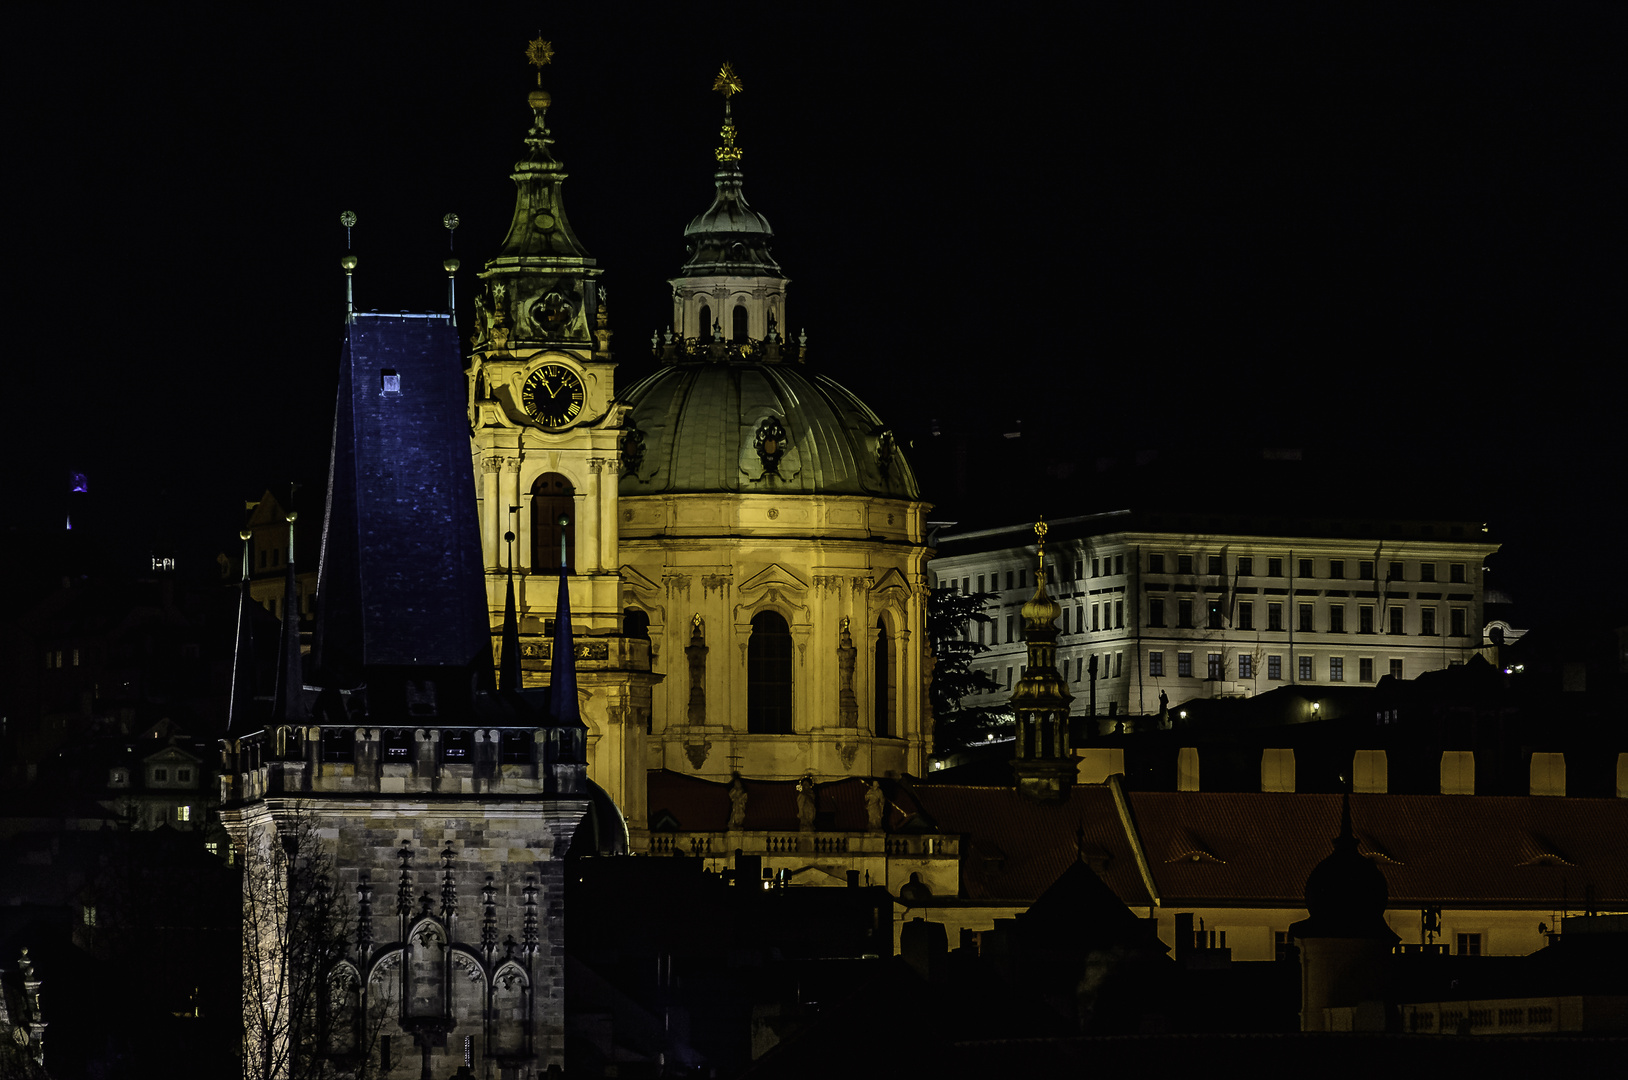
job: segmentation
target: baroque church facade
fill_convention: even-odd
[[[712,204],[684,229],[686,260],[672,281],[673,323],[656,341],[657,370],[624,389],[618,385],[599,270],[567,222],[561,192],[565,175],[546,125],[547,91],[531,95],[536,121],[515,174],[517,204],[508,236],[484,269],[467,378],[482,544],[492,622],[499,623],[511,569],[519,606],[521,663],[528,686],[545,682],[556,579],[562,560],[569,568],[581,710],[587,728],[589,774],[623,812],[639,851],[650,812],[647,778],[660,772],[724,783],[734,777],[816,782],[922,773],[930,737],[925,706],[925,512],[912,471],[891,431],[858,397],[819,371],[804,342],[786,339],[788,277],[773,257],[770,222],[747,203],[731,103],[741,84],[727,65],[714,86],[725,95],[725,116]]]

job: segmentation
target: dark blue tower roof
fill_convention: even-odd
[[[357,314],[349,324],[339,377],[328,500],[321,552],[316,662],[325,686],[379,685],[381,669],[457,668],[490,674],[491,647],[457,332],[445,316]]]

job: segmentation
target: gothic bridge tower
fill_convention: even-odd
[[[526,152],[511,174],[518,191],[511,226],[497,254],[485,264],[476,300],[477,320],[466,376],[481,538],[490,622],[500,625],[508,572],[515,573],[524,682],[530,687],[546,684],[557,575],[568,569],[584,721],[588,724],[590,774],[633,822],[644,822],[645,736],[653,684],[648,643],[637,633],[623,634],[617,522],[617,486],[624,405],[618,404],[602,273],[569,224],[563,202],[564,166],[555,155],[547,118],[552,96],[541,87],[541,73],[553,50],[534,46],[528,55],[538,70],[538,86],[526,99],[534,119],[525,139]]]

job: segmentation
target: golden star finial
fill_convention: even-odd
[[[538,69],[538,77],[540,86],[541,69],[552,62],[554,54],[552,43],[539,37],[529,42],[526,49],[527,62]]]
[[[712,88],[714,91],[722,93],[727,99],[743,90],[743,84],[729,62],[725,62],[720,69]]]

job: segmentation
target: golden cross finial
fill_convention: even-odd
[[[725,62],[721,67],[713,85],[712,89],[723,94],[727,99],[743,90],[743,84],[729,62]]]
[[[1045,539],[1048,531],[1048,527],[1044,520],[1042,515],[1033,527],[1038,540],[1038,547],[1037,551],[1039,570],[1037,577],[1037,584],[1043,583],[1044,563],[1044,553]]]
[[[541,86],[541,69],[552,62],[554,51],[551,42],[544,40],[540,36],[528,43],[526,50],[527,61],[537,69],[538,86]]]

